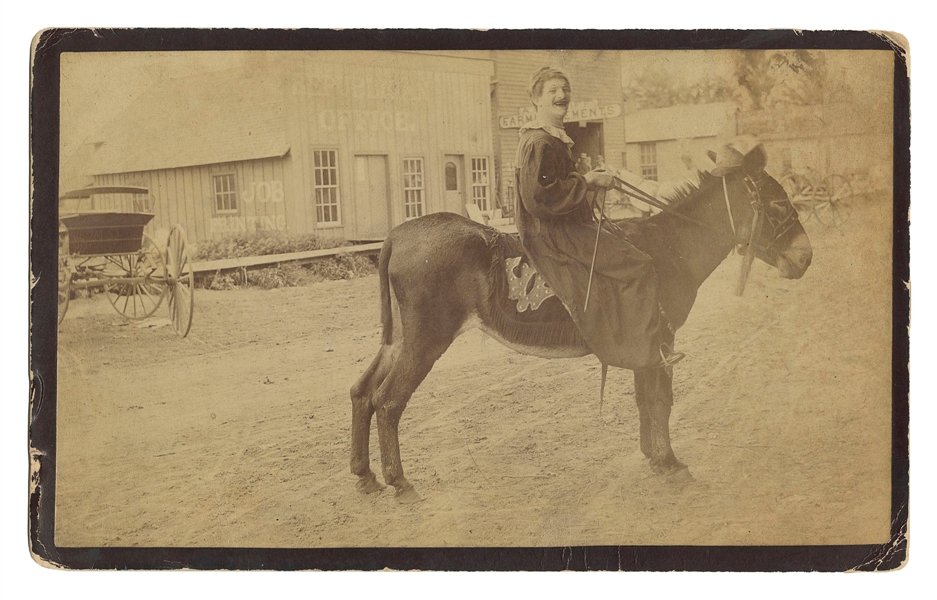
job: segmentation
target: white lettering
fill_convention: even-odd
[[[210,226],[212,234],[226,234],[253,233],[257,231],[282,231],[286,230],[286,222],[285,215],[265,215],[261,216],[246,216],[242,217],[234,216],[226,216],[212,217]]]
[[[621,116],[621,105],[613,104],[601,106],[594,101],[576,103],[571,103],[563,122],[583,122],[614,118]],[[524,107],[518,110],[518,114],[499,117],[499,126],[503,129],[519,128],[534,123],[536,119],[536,112],[531,108]]]
[[[396,131],[413,131],[416,129],[415,124],[410,122],[410,113],[399,111],[394,113],[395,127]]]
[[[321,129],[325,131],[342,131],[352,129],[356,131],[392,131],[409,132],[417,130],[416,120],[412,111],[355,110],[324,110],[319,112],[317,121]]]
[[[269,194],[270,187],[269,182],[264,181],[257,183],[255,182],[253,187],[256,189],[256,193],[257,201],[263,203],[269,202],[270,192]]]
[[[269,180],[271,181],[248,182],[245,186],[241,194],[241,198],[245,203],[250,204],[255,202],[262,203],[282,203],[284,200],[284,189],[282,180]]]
[[[284,193],[283,182],[280,180],[274,180],[270,182],[271,186],[271,203],[282,203],[284,200]]]

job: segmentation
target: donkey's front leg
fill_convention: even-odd
[[[669,426],[669,420],[673,403],[672,376],[665,367],[645,370],[636,374],[636,392],[640,382],[643,394],[638,395],[640,411],[641,396],[643,396],[643,403],[641,435],[641,447],[650,460],[651,467],[656,473],[665,474],[676,482],[693,481],[688,467],[675,457],[671,444]]]

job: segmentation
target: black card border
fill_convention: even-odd
[[[380,30],[119,29],[48,29],[37,35],[32,52],[30,103],[31,201],[30,226],[30,397],[29,430],[31,470],[28,513],[30,551],[44,564],[75,569],[376,570],[545,571],[571,570],[690,571],[811,571],[894,570],[907,561],[909,492],[909,381],[910,231],[907,217],[910,203],[910,103],[907,53],[882,35],[856,31],[729,30],[510,30],[402,29]],[[60,56],[64,52],[226,50],[464,50],[489,49],[672,49],[828,49],[889,50],[894,52],[894,187],[892,387],[892,481],[891,540],[884,545],[818,546],[626,546],[507,548],[159,548],[149,547],[67,548],[54,545],[56,462],[56,367],[57,331],[55,278],[40,275],[57,271],[59,107]]]

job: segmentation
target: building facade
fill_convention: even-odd
[[[243,68],[169,82],[117,120],[104,134],[90,165],[95,185],[140,185],[152,190],[155,216],[150,228],[159,231],[181,222],[193,241],[268,231],[359,241],[382,240],[391,228],[406,220],[439,211],[465,213],[464,205],[471,202],[486,210],[493,208],[490,82],[494,71],[491,61],[467,57],[398,52],[248,53]]]
[[[627,170],[648,180],[663,182],[678,182],[688,176],[692,176],[697,169],[709,169],[713,166],[705,153],[709,150],[716,150],[736,137],[738,113],[736,105],[732,103],[711,103],[709,104],[683,105],[637,111],[627,115],[625,122],[627,138],[624,166]]]
[[[543,66],[559,68],[569,76],[572,90],[572,101],[566,118],[565,131],[576,142],[572,150],[575,157],[585,153],[594,164],[601,155],[610,167],[616,169],[623,166],[625,146],[625,121],[622,106],[621,53],[617,51],[554,51],[500,50],[491,52],[495,70],[492,98],[495,138],[494,154],[500,203],[507,210],[512,209],[516,198],[514,174],[520,127],[534,120],[535,112],[527,93],[527,88],[533,74]]]

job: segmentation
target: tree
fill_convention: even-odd
[[[827,102],[849,100],[853,95],[843,72],[831,73],[825,53],[801,49],[795,50],[739,51],[735,71],[738,86],[742,89],[751,108],[761,109],[780,104],[797,105],[815,105]]]
[[[677,105],[702,104],[735,100],[739,92],[732,83],[718,78],[702,80],[689,83],[676,81],[669,72],[664,69],[655,67],[646,69],[623,89],[624,98],[636,110],[667,107]]]

